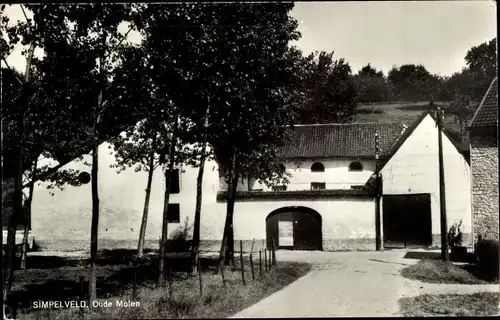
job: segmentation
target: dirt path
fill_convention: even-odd
[[[281,260],[302,261],[313,263],[313,270],[308,274],[284,289],[263,300],[251,307],[233,316],[234,318],[247,317],[304,317],[365,316],[369,317],[380,316],[388,317],[399,315],[399,309],[398,300],[403,297],[415,296],[427,293],[433,294],[448,293],[471,293],[481,291],[499,292],[499,285],[449,285],[429,284],[403,278],[400,274],[401,269],[419,260],[403,259],[405,252],[397,251],[375,252],[340,252],[336,253],[320,252],[277,252],[277,258]]]

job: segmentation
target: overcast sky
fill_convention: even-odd
[[[465,64],[464,57],[469,48],[490,40],[496,36],[496,6],[493,0],[478,0],[474,1],[444,1],[358,2],[300,2],[296,4],[292,14],[300,23],[299,29],[303,35],[296,45],[306,53],[318,50],[334,51],[337,58],[343,57],[351,66],[354,72],[369,63],[374,67],[387,73],[393,65],[400,65],[408,63],[423,64],[432,74],[449,75],[462,69]],[[21,54],[22,49],[20,45],[7,59],[8,63],[17,69],[25,71],[25,59]],[[19,4],[6,9],[6,13],[11,20],[24,19]],[[137,41],[137,35],[131,35],[130,40]]]

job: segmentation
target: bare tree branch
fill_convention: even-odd
[[[27,16],[23,5],[21,4],[20,6],[22,10],[22,11],[27,23],[28,23],[28,26],[30,30],[31,32],[32,30],[30,25],[29,27],[29,20]]]
[[[124,36],[122,38],[118,44],[112,48],[108,54],[108,55],[105,56],[105,58],[109,57],[109,55],[121,45],[123,41],[127,38],[128,34],[132,31],[133,27],[131,26]]]

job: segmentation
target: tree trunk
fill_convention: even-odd
[[[171,175],[173,171],[174,167],[175,154],[176,144],[177,120],[175,126],[173,132],[169,154],[169,163],[168,168],[165,172],[165,186],[164,201],[163,216],[162,233],[159,254],[158,277],[157,286],[162,287],[165,282],[165,272],[166,268],[165,264],[166,256],[166,248],[168,240],[168,209],[170,193],[171,185]]]
[[[18,222],[18,218],[24,214],[22,201],[23,187],[23,182],[25,147],[25,142],[27,138],[26,126],[28,109],[29,105],[30,87],[29,81],[31,66],[31,62],[36,44],[32,41],[30,45],[27,57],[27,63],[23,87],[21,95],[20,104],[21,112],[18,120],[20,140],[18,146],[17,172],[16,172],[13,196],[13,210],[9,219],[7,239],[7,252],[4,267],[4,277],[3,302],[5,307],[7,304],[7,300],[10,294],[12,286],[14,274],[14,262],[16,255],[16,249],[15,238]]]
[[[459,120],[460,132],[460,141],[463,142],[464,140],[464,134],[465,130],[463,129],[465,129],[464,120],[462,119]]]
[[[194,225],[192,242],[191,251],[191,275],[195,276],[197,272],[198,268],[200,237],[201,212],[202,198],[202,189],[204,169],[206,158],[207,136],[207,132],[205,132],[203,140],[204,140],[203,145],[202,151],[200,159],[200,165],[198,174],[197,179],[197,188],[196,201],[194,221]],[[205,122],[205,131],[208,127],[208,120],[210,107],[209,104],[206,111]]]
[[[98,123],[96,123],[94,127],[94,144],[92,152],[91,186],[92,200],[92,209],[91,232],[90,261],[89,295],[90,301],[89,305],[92,305],[92,301],[96,300],[96,265],[98,246],[98,236],[99,214],[98,178],[98,151],[99,143],[97,131],[97,127]],[[100,106],[102,102],[102,89],[98,96],[98,106]]]
[[[194,277],[197,273],[200,239],[201,207],[202,199],[202,188],[204,169],[205,162],[206,158],[205,151],[206,145],[206,141],[202,152],[200,161],[200,165],[198,174],[197,179],[197,188],[196,201],[194,221],[194,225],[192,242],[191,251],[191,273]]]
[[[92,207],[91,232],[90,238],[90,256],[89,289],[89,304],[92,308],[92,303],[96,298],[96,264],[98,248],[99,207],[98,184],[98,159],[99,137],[98,127],[100,126],[102,114],[105,112],[102,104],[103,92],[101,88],[98,95],[96,110],[96,118],[92,132],[93,143],[92,158],[91,181]],[[103,76],[105,52],[102,52],[99,62],[99,75]],[[106,44],[106,34],[103,37],[103,43]]]
[[[235,199],[238,181],[238,173],[234,173],[234,178],[231,184],[232,189],[227,204],[227,212],[229,219],[227,235],[227,242],[225,258],[225,264],[229,266],[230,262],[233,266],[235,264],[234,257],[234,234],[233,221],[234,213]]]
[[[31,208],[33,197],[34,188],[34,184],[31,184],[29,190],[29,194],[25,208],[26,207],[25,221],[22,246],[21,257],[21,262],[20,269],[25,269],[26,267],[27,253],[29,245],[28,243],[30,227],[31,217]],[[37,167],[38,157],[36,157],[33,167],[31,180],[35,181],[36,177],[36,173]]]
[[[227,181],[227,207],[225,224],[224,228],[223,235],[219,257],[219,263],[221,267],[223,263],[228,266],[231,261],[234,265],[234,237],[230,237],[233,232],[233,219],[234,207],[235,195],[237,186],[237,182],[238,176],[235,169],[235,158],[233,158],[232,168],[230,168],[230,173],[229,178]]]
[[[145,238],[147,223],[149,207],[152,180],[154,171],[155,146],[156,144],[156,133],[152,139],[152,150],[150,154],[150,157],[148,165],[148,176],[146,192],[142,220],[140,230],[138,245],[138,258],[142,258],[144,254],[144,246]]]
[[[164,200],[163,215],[162,234],[159,253],[158,279],[157,283],[157,287],[163,287],[165,280],[165,272],[166,268],[165,264],[166,254],[166,249],[168,238],[168,209],[170,193],[171,178],[170,180],[172,170],[169,164],[169,168],[165,172],[165,185]]]

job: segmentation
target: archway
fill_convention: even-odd
[[[322,250],[322,219],[320,214],[314,210],[306,207],[284,207],[271,212],[266,219],[266,239],[268,248],[271,248],[273,239],[278,248],[282,249],[303,250]]]

